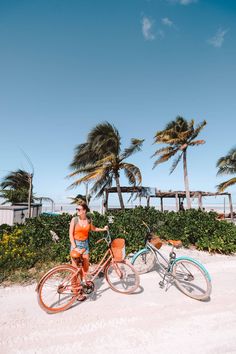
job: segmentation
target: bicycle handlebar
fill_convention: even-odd
[[[104,237],[95,242],[97,244],[103,241],[106,241],[109,245],[111,242],[111,238],[110,233],[108,228],[106,231],[107,232],[107,236]]]

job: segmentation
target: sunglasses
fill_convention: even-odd
[[[77,211],[79,211],[83,210],[83,208],[76,208]]]

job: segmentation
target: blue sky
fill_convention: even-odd
[[[190,188],[196,190],[215,191],[215,186],[226,178],[216,176],[216,161],[235,145],[236,111],[236,3],[232,0],[191,0],[99,0],[40,0],[0,1],[0,118],[1,122],[0,179],[10,170],[29,167],[21,149],[30,157],[35,169],[34,188],[36,194],[51,197],[57,202],[67,202],[67,197],[83,191],[83,187],[73,191],[66,191],[70,181],[65,178],[70,171],[68,166],[72,160],[75,146],[85,141],[89,130],[100,122],[108,121],[117,127],[122,138],[122,146],[126,147],[133,137],[145,139],[143,150],[128,160],[140,166],[143,177],[143,185],[165,190],[183,190],[183,176],[181,163],[173,174],[169,175],[171,161],[152,169],[154,160],[150,158],[157,147],[152,144],[155,131],[164,129],[165,125],[179,115],[199,123],[205,119],[208,123],[199,137],[206,140],[206,144],[189,150],[188,161]],[[230,190],[236,202],[235,186]],[[122,185],[127,184],[122,176]]]

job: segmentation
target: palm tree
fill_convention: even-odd
[[[194,146],[206,143],[204,140],[195,140],[195,139],[203,128],[207,123],[205,120],[201,123],[194,129],[194,120],[187,122],[182,116],[177,116],[175,121],[172,121],[167,124],[164,130],[157,132],[154,138],[154,142],[159,144],[167,144],[168,146],[157,150],[151,157],[160,155],[155,162],[153,168],[154,168],[159,164],[163,162],[167,161],[174,156],[176,156],[171,168],[170,173],[174,171],[181,159],[183,158],[184,181],[186,194],[187,204],[187,209],[191,208],[191,204],[190,197],[188,177],[187,166],[187,150],[189,146]]]
[[[79,201],[83,201],[86,202],[86,203],[88,206],[91,198],[91,196],[89,195],[85,195],[79,194],[74,197],[70,197],[68,198],[72,200],[71,203],[72,204],[78,204]]]
[[[5,176],[3,180],[0,184],[1,192],[1,197],[5,198],[7,200],[4,202],[9,202],[13,204],[15,203],[26,202],[30,199],[32,203],[33,198],[32,191],[33,188],[32,183],[32,174],[20,169],[19,169],[16,171],[9,172],[9,174]]]
[[[222,157],[218,160],[216,165],[219,169],[218,170],[217,175],[231,175],[236,173],[236,146],[229,151],[227,155]],[[222,192],[227,188],[232,185],[236,184],[236,177],[234,177],[218,185],[217,188],[219,192]]]
[[[102,196],[103,192],[106,187],[111,187],[114,178],[116,184],[121,208],[124,209],[124,204],[121,191],[120,182],[120,170],[123,170],[130,184],[133,185],[140,184],[142,180],[141,173],[138,167],[125,161],[123,161],[134,153],[141,150],[141,147],[144,140],[136,139],[132,139],[130,146],[121,153],[121,138],[119,132],[114,126],[107,122],[105,122],[94,127],[88,135],[87,142],[79,145],[75,149],[75,155],[70,167],[75,170],[68,176],[71,177],[79,175],[84,175],[74,182],[69,188],[75,187],[84,182],[88,182],[93,181],[94,183],[90,192],[98,197]]]

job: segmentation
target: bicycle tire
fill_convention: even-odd
[[[75,302],[78,295],[78,287],[79,286],[75,285],[74,291],[71,282],[74,276],[78,277],[76,268],[70,265],[61,265],[51,269],[42,279],[38,287],[38,302],[41,308],[48,313],[55,313],[67,310]]]
[[[144,249],[144,250],[139,252],[132,258],[131,263],[140,275],[148,272],[152,270],[154,266],[155,262],[155,256],[153,252],[148,249]]]
[[[128,263],[124,260],[125,261],[115,261],[109,264],[105,270],[105,276],[108,283],[112,290],[113,290],[120,293],[127,294],[133,293],[138,287],[140,283],[139,275],[138,273],[132,265]]]
[[[202,265],[199,263],[197,261],[185,258],[181,258],[176,260],[173,265],[172,272],[176,286],[186,295],[197,300],[205,300],[209,298],[212,290],[211,281],[209,275]]]

